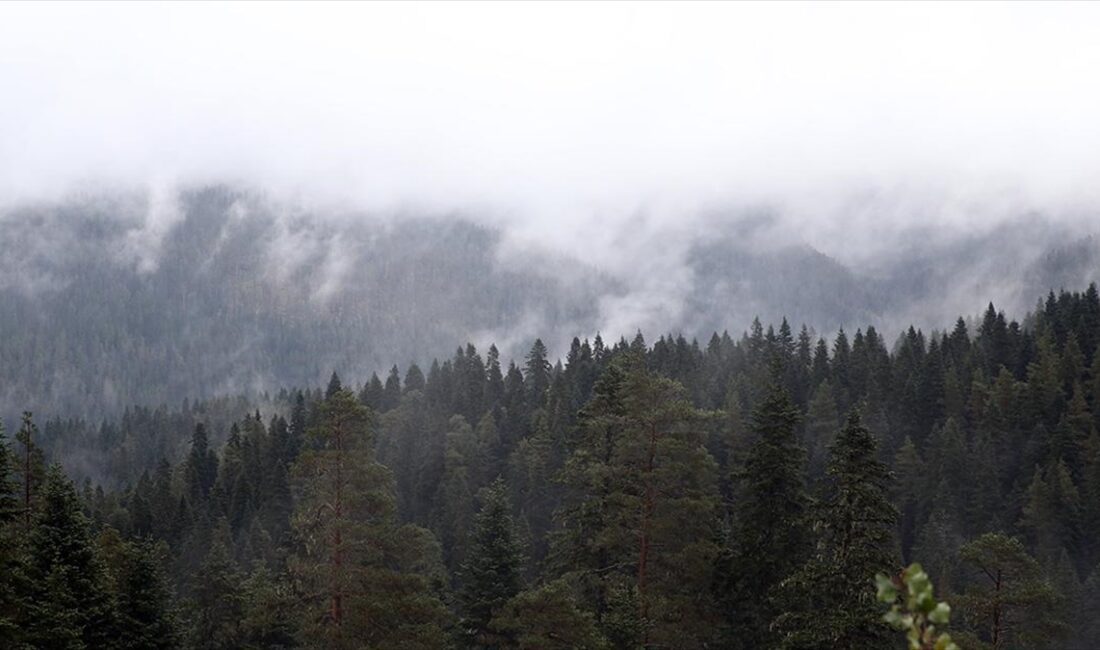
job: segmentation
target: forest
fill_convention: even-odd
[[[0,440],[0,647],[17,648],[901,648],[906,640],[883,620],[888,608],[876,599],[875,574],[895,575],[915,561],[950,609],[950,636],[959,648],[1097,648],[1100,642],[1100,294],[1094,284],[1084,291],[1051,293],[1018,322],[990,304],[980,319],[928,334],[911,327],[892,343],[872,327],[815,339],[807,328],[755,323],[743,335],[715,334],[703,345],[680,337],[574,340],[564,360],[553,360],[539,339],[519,363],[503,361],[496,347],[461,346],[450,358],[345,385],[335,370],[325,387],[288,388],[261,400],[225,397],[154,408],[135,407],[99,424],[27,412]],[[85,450],[83,465],[64,450]]]

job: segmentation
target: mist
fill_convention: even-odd
[[[258,243],[250,266],[275,310],[294,298],[322,312],[355,300],[384,232],[477,224],[493,287],[539,285],[553,304],[516,302],[489,319],[433,322],[432,356],[468,340],[517,356],[538,335],[560,354],[572,336],[680,333],[700,337],[787,317],[827,336],[838,328],[877,325],[893,336],[905,327],[943,328],[993,302],[1018,318],[1049,290],[1081,288],[1096,278],[1100,126],[1099,45],[1092,34],[1100,12],[1094,5],[737,3],[165,4],[15,5],[0,7],[0,217],[9,251],[0,285],[30,300],[71,287],[80,269],[55,260],[86,259],[146,279],[157,278],[166,255],[182,266],[177,240],[191,218],[218,219],[203,265],[215,270],[244,232]],[[287,378],[237,368],[218,381],[217,390],[277,384]],[[372,350],[355,376],[411,361],[408,349]],[[231,354],[243,366],[265,334],[255,324]],[[111,233],[103,249],[83,238],[88,228]],[[229,197],[199,206],[186,197],[205,191]],[[444,286],[417,299],[434,300],[454,289]]]
[[[240,5],[6,5],[0,12],[0,76],[7,99],[0,108],[2,189],[7,200],[54,193],[77,184],[250,181],[289,195],[354,202],[363,207],[477,208],[517,222],[568,235],[594,220],[622,220],[641,207],[688,214],[692,207],[730,201],[781,201],[805,208],[867,190],[973,196],[1012,194],[1012,200],[1050,204],[1052,210],[1095,198],[1098,89],[1091,82],[1100,57],[1091,28],[1100,11],[1086,4],[1049,7],[1007,4],[965,6],[802,4],[495,4],[260,4]]]

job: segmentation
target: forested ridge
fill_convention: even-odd
[[[1084,291],[1052,293],[1019,322],[990,306],[973,328],[962,318],[942,333],[910,329],[889,342],[873,327],[816,339],[804,328],[756,323],[740,338],[715,333],[704,345],[681,337],[576,340],[557,363],[537,340],[520,363],[506,363],[496,348],[460,347],[451,358],[351,385],[334,372],[326,387],[286,389],[264,399],[224,398],[159,408],[136,407],[102,424],[30,413],[8,425],[0,454],[0,646],[46,648],[885,648],[905,643],[883,621],[873,578],[918,560],[953,611],[949,630],[961,648],[1096,648],[1100,643],[1100,296],[1094,284]]]
[[[862,264],[828,255],[792,233],[782,210],[721,210],[710,219],[684,211],[684,226],[643,218],[581,231],[581,239],[613,237],[613,244],[586,253],[583,246],[523,239],[517,225],[476,214],[375,212],[277,199],[248,188],[224,184],[158,188],[130,193],[105,192],[0,206],[0,367],[0,416],[11,422],[25,409],[61,417],[119,418],[127,405],[180,407],[181,402],[323,384],[334,367],[355,384],[391,367],[449,355],[455,344],[471,341],[483,349],[494,341],[504,358],[520,358],[538,336],[556,356],[566,353],[571,338],[596,332],[671,331],[705,340],[712,331],[742,331],[755,315],[777,324],[784,315],[824,332],[870,325],[893,334],[911,323],[937,328],[989,301],[1020,314],[1051,287],[1085,287],[1100,260],[1100,241],[1053,218],[1007,212],[988,227],[941,230],[913,224],[908,232],[848,234],[855,241],[873,237],[875,246],[845,245],[838,248],[883,251]],[[902,208],[888,200],[853,203],[852,210],[888,213]]]

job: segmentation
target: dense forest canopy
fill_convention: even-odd
[[[518,364],[506,362],[496,347],[462,346],[450,357],[348,384],[334,371],[325,386],[287,388],[264,397],[185,401],[182,406],[136,407],[101,424],[31,413],[11,422],[0,452],[0,493],[4,562],[0,634],[6,647],[181,647],[783,648],[892,647],[872,578],[917,560],[954,610],[949,630],[963,648],[1088,648],[1100,643],[1095,621],[1100,594],[1100,293],[1093,284],[1084,291],[1051,293],[1021,322],[990,305],[973,327],[963,319],[930,334],[912,327],[891,344],[872,326],[815,339],[807,328],[755,323],[740,337],[714,333],[704,345],[680,336],[575,339],[560,361],[537,339]]]

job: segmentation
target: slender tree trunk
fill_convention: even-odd
[[[31,504],[31,445],[30,430],[27,426],[26,440],[24,445],[25,449],[24,466],[24,503],[25,525],[28,532],[31,527],[31,518],[32,513]]]
[[[1002,587],[1002,572],[998,570],[994,588],[996,595],[992,615],[992,628],[991,639],[993,650],[999,650],[1002,646],[1001,613],[1000,594]]]
[[[656,450],[657,432],[655,427],[651,426],[644,478],[644,491],[638,566],[638,586],[641,618],[643,625],[643,647],[647,647],[649,643],[649,626],[645,624],[648,618],[647,575],[650,556],[650,523],[655,506],[656,496],[654,487],[652,483],[652,475],[654,468]]]
[[[342,624],[343,614],[343,597],[341,581],[343,566],[342,532],[341,528],[343,519],[342,504],[342,494],[343,490],[342,479],[343,449],[341,428],[338,424],[335,431],[336,457],[334,501],[334,517],[331,588],[332,594],[331,611],[332,619],[338,628]]]

